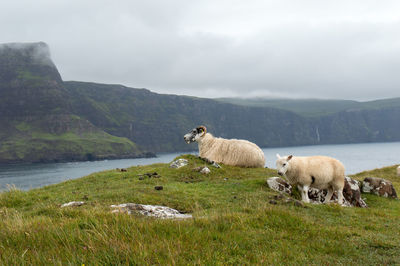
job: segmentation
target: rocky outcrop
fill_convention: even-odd
[[[154,217],[164,219],[183,219],[192,218],[192,214],[184,214],[174,209],[165,206],[151,205],[146,205],[131,203],[124,203],[126,204],[114,205],[109,206],[114,210],[111,212],[116,213],[139,214],[141,215]]]
[[[390,181],[381,178],[373,177],[366,177],[363,182],[362,188],[362,192],[367,193],[371,193],[379,196],[393,198],[397,198],[397,194],[393,185]]]
[[[170,164],[170,168],[175,168],[177,169],[185,166],[188,165],[189,161],[188,163],[188,160],[184,159],[178,159],[174,161]]]
[[[292,186],[285,180],[279,177],[272,177],[267,180],[267,182],[268,186],[272,189],[278,192],[282,192],[286,193],[290,195],[292,194]]]
[[[345,199],[344,206],[361,207],[367,207],[367,205],[361,197],[361,193],[360,189],[359,182],[348,177],[346,177],[345,182],[345,186],[343,191],[343,195]],[[292,186],[285,180],[279,177],[272,177],[267,180],[267,183],[270,188],[276,191],[286,193],[290,195],[292,194]],[[323,203],[327,194],[327,190],[319,190],[315,188],[309,188],[308,195],[312,203]],[[337,196],[335,192],[331,200],[333,201],[337,200]]]

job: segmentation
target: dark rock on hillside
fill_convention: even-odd
[[[390,181],[380,178],[374,177],[366,177],[363,182],[362,189],[363,193],[372,193],[379,196],[393,198],[397,198],[397,194],[395,189],[393,185]]]
[[[359,182],[348,177],[345,177],[345,186],[343,190],[343,195],[345,199],[345,203],[343,205],[347,206],[360,207],[364,208],[368,206],[361,197],[361,193],[360,189]],[[279,177],[272,177],[267,180],[267,183],[270,188],[276,191],[288,194],[288,195],[292,195],[292,186],[285,180]],[[323,203],[327,194],[327,190],[321,190],[314,188],[310,188],[308,192],[309,199],[314,203]],[[337,195],[335,191],[331,200],[337,201]]]

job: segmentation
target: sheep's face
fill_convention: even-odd
[[[288,156],[281,157],[278,153],[277,156],[276,167],[279,175],[284,176],[290,167],[290,160],[291,160],[293,156],[292,155]]]
[[[205,134],[205,128],[203,127],[198,127],[193,129],[188,133],[184,135],[184,139],[187,144],[197,141]]]

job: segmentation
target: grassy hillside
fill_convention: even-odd
[[[191,165],[178,169],[170,169],[167,163],[128,168],[128,172],[107,171],[93,174],[83,178],[24,192],[12,189],[0,194],[0,264],[78,264],[93,265],[116,264],[137,264],[141,265],[156,264],[310,264],[397,264],[400,260],[400,201],[365,195],[369,208],[365,209],[339,207],[335,205],[309,205],[305,208],[283,203],[269,204],[270,197],[278,194],[266,187],[266,178],[276,175],[272,169],[244,169],[225,166],[221,169],[211,168],[211,174],[203,175],[192,170],[196,166],[204,165],[202,161],[193,156],[185,155]],[[193,214],[194,218],[187,220],[166,220],[110,213],[110,205],[127,202],[164,205]],[[395,175],[395,166],[358,174],[357,178],[367,175],[383,177],[393,181],[396,189],[400,191],[400,180]],[[70,201],[83,199],[87,202],[79,208],[59,208],[60,204]],[[162,177],[139,180],[138,175],[155,171]],[[160,192],[153,189],[157,184],[165,187]]]
[[[86,120],[74,115],[49,115],[38,117],[26,117],[5,121],[0,120],[3,130],[6,134],[0,136],[0,163],[39,162],[50,162],[65,161],[88,160],[111,158],[121,158],[138,156],[142,154],[138,147],[128,139],[119,137],[113,136],[97,128]]]

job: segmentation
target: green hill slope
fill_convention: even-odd
[[[211,174],[203,175],[192,170],[195,166],[202,166],[204,162],[192,156],[183,156],[191,162],[188,166],[178,169],[170,169],[167,163],[128,168],[128,172],[107,171],[93,174],[83,178],[24,192],[15,190],[0,193],[0,262],[5,265],[28,264],[83,264],[87,265],[122,264],[176,264],[180,265],[195,264],[267,264],[303,265],[308,264],[392,265],[400,262],[400,201],[382,198],[373,195],[363,195],[369,205],[367,209],[340,207],[334,204],[326,205],[307,204],[305,208],[283,203],[273,205],[268,202],[276,194],[266,186],[266,179],[276,174],[272,169],[247,169],[225,166],[220,169],[211,168]],[[163,205],[194,214],[194,218],[186,220],[160,220],[133,215],[112,214],[110,205],[128,202]],[[361,173],[358,179],[365,175],[382,177],[392,181],[396,189],[400,191],[400,180],[395,175],[395,166]],[[87,203],[79,208],[59,208],[60,204],[83,199]],[[138,174],[157,172],[162,177],[140,180]],[[158,191],[153,188],[161,184],[165,189]]]
[[[13,43],[0,45],[0,163],[37,162],[81,160],[123,157],[136,157],[143,154],[134,143],[126,138],[115,137],[94,126],[92,123],[73,114],[70,103],[68,92],[65,88],[57,69],[51,60],[49,49],[45,43]]]
[[[251,140],[262,147],[268,147],[343,143],[400,141],[400,107],[394,103],[376,104],[380,108],[372,108],[372,105],[364,108],[352,108],[340,111],[343,105],[355,107],[352,101],[340,104],[335,101],[331,101],[332,113],[322,115],[306,116],[286,110],[276,108],[239,105],[212,100],[192,97],[156,94],[144,89],[136,89],[118,85],[110,85],[81,82],[65,82],[65,87],[71,95],[73,108],[79,116],[84,117],[98,127],[113,135],[125,137],[137,142],[143,149],[157,152],[194,150],[196,145],[186,145],[182,140],[182,136],[190,129],[201,124],[205,125],[214,135],[227,138],[239,138]],[[306,104],[302,102],[299,106],[306,109]],[[313,112],[317,112],[318,106],[314,106]]]

